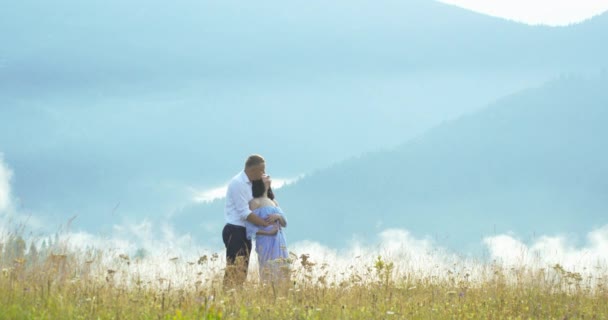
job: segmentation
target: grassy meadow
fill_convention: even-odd
[[[509,266],[495,261],[483,262],[464,259],[440,260],[433,258],[424,261],[406,253],[397,254],[380,250],[375,254],[368,253],[343,259],[304,252],[291,252],[289,284],[259,284],[254,252],[247,283],[241,288],[224,290],[222,284],[224,261],[222,252],[185,257],[167,255],[147,256],[141,254],[130,256],[117,250],[74,249],[61,242],[37,248],[18,236],[8,236],[2,241],[0,285],[0,319],[608,319],[608,279],[605,267],[587,268],[574,272],[559,265]]]

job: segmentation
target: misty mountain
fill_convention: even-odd
[[[543,82],[560,74],[590,69],[595,71],[605,66],[607,13],[575,26],[560,28],[534,27],[486,16],[432,1],[282,2],[250,3],[180,1],[170,4],[157,1],[142,2],[90,1],[79,3],[63,0],[46,3],[28,0],[14,3],[0,11],[0,149],[8,166],[14,170],[13,189],[20,210],[61,222],[76,214],[75,225],[92,230],[128,219],[160,218],[177,215],[192,206],[194,191],[217,187],[226,182],[250,152],[264,154],[275,177],[289,178],[323,168],[357,154],[392,147],[415,137],[437,124],[479,109],[497,98]]]
[[[365,154],[311,174],[298,182],[275,192],[289,220],[287,235],[290,241],[309,239],[343,247],[351,241],[372,241],[379,232],[388,228],[404,228],[421,237],[428,236],[449,247],[460,248],[479,242],[484,236],[510,232],[526,241],[543,234],[579,235],[607,223],[608,199],[608,127],[608,75],[604,72],[600,77],[571,76],[552,81],[543,86],[506,97],[480,111],[446,123],[392,150]],[[174,221],[183,228],[186,221],[203,221],[203,227],[222,214],[223,201],[217,201],[205,207],[192,208]],[[199,224],[188,229],[197,228],[204,231]]]

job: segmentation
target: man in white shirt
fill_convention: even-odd
[[[235,285],[242,285],[246,279],[250,253],[252,248],[251,239],[247,239],[245,225],[246,220],[257,225],[264,226],[271,224],[250,211],[249,202],[253,199],[252,192],[252,185],[251,181],[261,179],[265,172],[265,161],[263,157],[259,155],[250,155],[245,164],[245,169],[235,176],[229,183],[226,195],[226,201],[225,212],[226,224],[221,235],[226,248],[226,266],[224,278],[224,287],[231,287]]]

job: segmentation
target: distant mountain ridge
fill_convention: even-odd
[[[47,8],[36,2],[24,1],[3,10],[0,17],[6,27],[0,29],[0,35],[4,40],[1,56],[0,82],[6,84],[55,80],[55,84],[83,85],[82,80],[95,84],[118,80],[127,82],[158,78],[175,80],[185,77],[200,77],[269,76],[283,73],[293,75],[315,72],[332,72],[366,73],[381,70],[413,71],[432,68],[536,67],[553,67],[561,65],[594,66],[605,61],[608,51],[605,41],[608,13],[603,14],[578,25],[558,28],[530,26],[488,16],[430,0],[398,1],[314,1],[305,3],[272,1],[254,5],[189,1],[176,3],[169,8],[154,2],[143,7],[139,4],[114,1],[99,3],[93,1],[77,4],[63,0]],[[31,30],[22,26],[29,22],[40,26]],[[19,37],[10,31],[19,29]]]
[[[296,208],[294,224],[305,226],[292,234],[296,237],[306,237],[320,228],[319,237],[333,241],[326,235],[344,220],[357,233],[369,236],[374,233],[368,227],[379,221],[382,227],[402,227],[419,234],[434,234],[448,237],[455,242],[483,237],[495,232],[515,231],[521,235],[567,232],[582,232],[608,222],[604,213],[608,210],[607,184],[608,174],[608,134],[605,124],[608,120],[608,77],[604,75],[596,80],[568,79],[554,82],[546,86],[504,99],[486,110],[440,127],[392,152],[380,153],[362,157],[316,175],[284,191],[282,198]],[[303,199],[322,199],[322,206],[315,206],[315,212],[305,211]],[[319,218],[332,223],[313,226],[310,221],[315,221]],[[351,214],[359,218],[351,220]],[[324,187],[330,180],[334,183]]]
[[[233,174],[248,153],[260,152],[276,163],[272,167],[284,177],[296,176],[360,153],[396,145],[444,120],[474,110],[499,97],[564,73],[605,68],[608,44],[604,40],[608,14],[568,28],[533,27],[487,16],[432,1],[330,1],[242,3],[186,0],[169,5],[158,1],[145,3],[94,0],[83,2],[60,0],[46,3],[23,0],[0,9],[0,36],[3,40],[0,62],[0,150],[15,173],[12,186],[22,209],[60,222],[78,214],[74,226],[94,232],[125,220],[158,219],[191,210],[192,191],[217,187]]]

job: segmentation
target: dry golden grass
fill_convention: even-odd
[[[496,263],[477,263],[462,265],[434,266],[428,270],[412,269],[398,257],[390,261],[380,256],[354,258],[351,266],[332,266],[330,262],[315,261],[308,254],[292,254],[290,282],[284,285],[260,284],[256,279],[255,265],[250,267],[249,281],[241,287],[224,291],[222,287],[224,260],[219,254],[205,255],[189,261],[176,257],[134,259],[123,253],[94,250],[74,252],[57,246],[35,255],[14,253],[4,246],[0,279],[0,319],[608,319],[608,284],[605,270],[591,270],[583,274],[569,271],[558,265],[539,267],[506,267]]]

